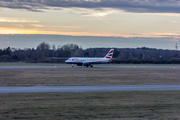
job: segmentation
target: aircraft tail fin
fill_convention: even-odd
[[[113,61],[114,60],[113,57],[114,49],[111,49],[106,55],[104,58],[111,59]]]

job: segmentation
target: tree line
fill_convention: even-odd
[[[43,42],[42,42],[35,48],[29,48],[21,49],[11,48],[9,47],[4,49],[0,49],[0,62],[16,62],[20,61],[29,62],[64,62],[67,58],[72,57],[104,57],[106,54],[110,49],[111,48],[90,48],[84,49],[76,44],[68,44],[56,47],[56,45],[51,45],[47,43]],[[180,63],[180,51],[176,50],[167,50],[151,48],[143,47],[141,48],[113,48],[115,49],[113,57],[115,58],[114,64],[115,63],[156,63],[154,64],[163,63]]]

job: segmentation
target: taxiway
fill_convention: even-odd
[[[180,69],[180,66],[95,66],[92,68],[109,68],[124,69]],[[66,69],[64,68],[68,69],[66,68],[71,69],[86,68],[88,67],[80,67],[76,66],[78,67],[64,66],[1,66],[0,69]]]
[[[38,86],[20,87],[0,87],[0,93],[34,93],[51,92],[97,92],[114,91],[153,91],[176,90],[180,90],[180,85],[107,85],[105,86]]]

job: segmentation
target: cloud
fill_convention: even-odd
[[[99,12],[89,13],[88,13],[83,16],[89,16],[98,17],[99,18],[104,17],[108,15],[116,12],[117,11],[97,11]]]
[[[38,21],[34,20],[23,19],[15,18],[10,18],[0,17],[0,22],[5,22],[18,23],[38,23]]]
[[[36,24],[32,24],[32,26],[39,28],[45,27],[42,25]]]
[[[121,12],[120,11],[109,9],[103,9],[105,8],[101,9],[96,9],[98,8],[94,9],[80,8],[64,8],[61,10],[65,10],[70,12],[68,13],[75,14],[81,14],[83,16],[91,16],[99,18],[101,18],[111,14],[119,12],[117,13]]]
[[[175,23],[179,24],[180,22],[178,21],[170,21],[168,22]]]
[[[59,10],[63,8],[79,8],[98,9],[109,8],[122,10],[126,12],[143,13],[180,13],[180,1],[178,0],[0,0],[0,6],[1,8],[20,9],[24,9],[32,11],[43,11],[49,9]]]

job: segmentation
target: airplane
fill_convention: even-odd
[[[104,58],[97,58],[83,57],[75,57],[69,58],[69,59],[64,62],[68,64],[72,64],[72,66],[73,68],[75,63],[77,66],[83,66],[90,67],[88,66],[93,67],[93,64],[100,64],[110,62],[115,60],[111,57],[113,57],[114,49],[111,49],[106,55]]]

